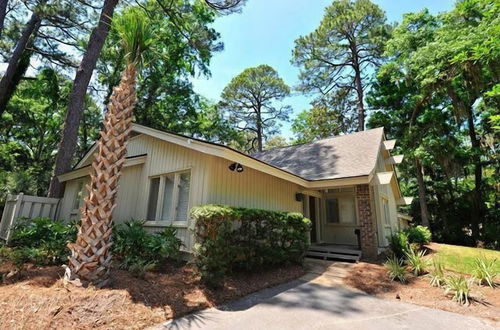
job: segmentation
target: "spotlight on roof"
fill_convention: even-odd
[[[241,164],[237,163],[233,163],[228,166],[230,167],[228,167],[230,171],[235,171],[239,173],[243,172],[244,170],[243,166]]]

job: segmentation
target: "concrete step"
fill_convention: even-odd
[[[323,252],[313,251],[309,250],[306,254],[306,257],[317,257],[321,258],[325,260],[332,259],[339,260],[343,260],[352,262],[356,262],[360,260],[360,255],[345,254],[329,252]]]

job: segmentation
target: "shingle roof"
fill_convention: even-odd
[[[377,158],[381,142],[383,141],[383,128],[377,128],[345,135],[328,138],[305,144],[278,148],[252,154],[250,156],[292,173],[301,177],[307,180],[317,180],[334,179],[369,175],[376,165]]]

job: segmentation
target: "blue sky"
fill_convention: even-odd
[[[202,95],[214,101],[218,101],[222,90],[231,79],[246,68],[264,64],[268,64],[275,68],[288,85],[293,86],[297,85],[298,68],[291,65],[290,60],[295,39],[312,31],[318,26],[323,14],[324,8],[330,4],[332,0],[247,0],[247,3],[240,14],[234,14],[218,18],[213,27],[221,34],[221,38],[225,45],[225,49],[221,52],[214,55],[210,65],[212,75],[211,79],[199,78],[193,80],[195,90]],[[418,11],[427,7],[433,14],[453,8],[454,0],[372,0],[380,6],[386,13],[389,22],[399,21],[404,13]],[[301,95],[295,95],[285,100],[285,104],[290,104],[294,111],[292,118],[299,112],[309,108],[309,103],[312,97]],[[284,123],[280,134],[288,138],[292,137],[289,123]]]

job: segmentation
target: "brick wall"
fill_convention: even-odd
[[[375,229],[375,224],[374,213],[373,215],[370,199],[370,189],[369,185],[356,185],[356,194],[360,228],[361,233],[361,247],[364,258],[372,259],[377,256],[377,239]]]

